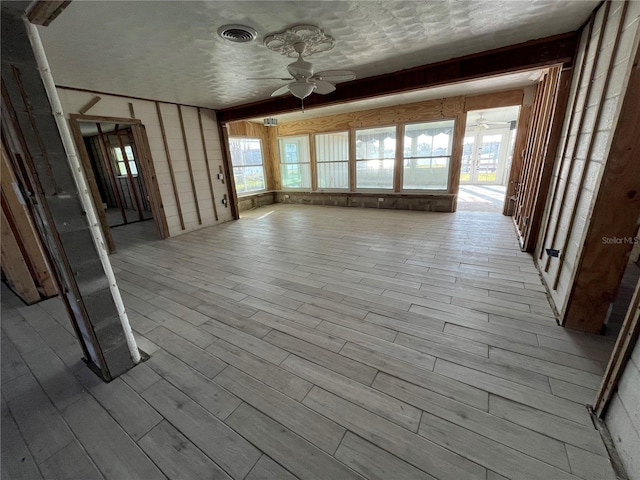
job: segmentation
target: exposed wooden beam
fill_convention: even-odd
[[[94,106],[102,99],[98,96],[94,96],[86,105],[79,110],[79,115],[84,115]]]
[[[313,95],[305,99],[305,107],[310,108],[324,106],[431,87],[549,66],[561,63],[566,68],[572,65],[578,33],[570,32],[563,34],[544,38],[435,63],[400,71],[357,80],[341,84],[335,92],[327,96]],[[299,99],[293,97],[284,97],[223,109],[218,112],[218,121],[225,122],[299,110]]]
[[[37,25],[48,26],[71,2],[71,0],[62,1],[54,0],[39,0],[33,4],[33,6],[28,10],[27,17],[31,23]]]

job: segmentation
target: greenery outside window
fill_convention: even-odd
[[[280,158],[280,169],[282,185],[283,189],[311,189],[311,169],[310,164],[309,141],[308,136],[287,137],[278,138]]]
[[[235,185],[238,196],[248,195],[256,192],[266,190],[263,160],[263,157],[260,139],[250,138],[229,138],[229,145]]]

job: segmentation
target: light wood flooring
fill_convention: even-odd
[[[113,230],[119,250],[111,258],[138,343],[152,358],[107,385],[85,367],[61,303],[55,299],[26,308],[3,287],[2,306],[2,479],[247,479],[374,479],[395,480],[614,479],[605,448],[584,406],[594,398],[613,340],[568,331],[556,325],[531,257],[519,251],[510,219],[493,213],[465,212],[453,214],[345,208],[278,205],[252,211],[237,221],[161,241],[135,241],[155,227],[149,221]]]

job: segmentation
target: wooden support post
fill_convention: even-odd
[[[142,179],[146,188],[153,216],[160,238],[164,239],[169,237],[168,227],[164,207],[160,193],[157,178],[146,131],[142,124],[136,123],[131,126],[133,136],[139,158],[139,163],[142,173]]]
[[[638,280],[636,287],[611,356],[604,376],[593,408],[599,418],[603,418],[626,366],[640,335],[640,280]]]
[[[459,190],[462,159],[464,144],[464,139],[466,126],[467,112],[462,112],[457,114],[454,124],[454,135],[452,141],[452,149],[450,161],[449,182],[448,192],[454,194],[454,198],[452,207],[452,211],[455,212],[457,208],[457,198]]]
[[[640,50],[638,48],[615,131],[611,141],[611,146],[595,201],[583,249],[576,270],[563,321],[563,326],[590,332],[600,332],[604,323],[609,305],[615,298],[637,230],[637,221],[640,216],[640,165],[637,154],[640,150]]]
[[[33,222],[12,167],[3,144],[1,150],[1,173],[0,178],[2,185],[2,208],[7,218],[8,223],[12,225],[14,235],[24,251],[24,257],[28,264],[36,286],[44,298],[55,296],[58,292],[53,275],[52,268],[47,261],[46,254],[43,248],[41,238]]]
[[[555,160],[562,131],[562,126],[564,119],[573,75],[571,70],[566,70],[561,73],[556,97],[552,123],[550,127],[550,135],[547,144],[546,152],[542,159],[543,165],[537,195],[531,199],[531,214],[529,227],[526,234],[523,239],[523,250],[531,252],[537,247],[536,242],[539,234],[542,221],[544,205],[547,199],[550,184],[553,173],[553,167]]]
[[[21,298],[28,304],[31,304],[39,301],[40,297],[27,262],[18,242],[5,214],[4,204],[0,215],[1,217],[0,234],[2,241],[2,246],[0,260],[2,269],[10,286],[16,293]]]
[[[223,160],[224,174],[227,179],[228,190],[230,197],[230,201],[225,194],[224,198],[230,205],[233,219],[239,219],[239,212],[237,202],[237,194],[235,186],[235,182],[233,179],[233,173],[229,148],[229,140],[227,126],[220,123],[218,123],[219,132],[219,136],[221,144],[221,149]]]
[[[96,122],[97,129],[99,134],[98,136],[99,144],[101,148],[102,160],[106,165],[111,175],[110,179],[113,186],[118,207],[120,209],[124,224],[128,223],[123,201],[120,190],[120,188],[115,169],[116,168],[115,163],[110,154],[110,150],[107,146],[103,132],[100,123]]]
[[[585,95],[585,99],[589,99],[594,82],[595,68],[598,62],[601,46],[604,36],[604,22],[608,16],[611,3],[607,1],[604,6],[603,24],[600,30],[594,54],[593,63]],[[569,189],[569,185],[576,162],[571,158],[565,184],[559,205],[564,206]],[[560,229],[560,218],[557,219],[549,245],[550,248],[555,248],[556,243]],[[584,124],[586,108],[582,108],[580,113],[577,132],[581,132]],[[548,255],[545,265],[544,271],[547,272],[550,267],[552,257]],[[591,44],[589,35],[587,38],[587,50],[584,57],[589,57]],[[572,153],[576,149],[579,138],[577,134],[573,141]],[[589,33],[591,33],[595,20],[595,16],[590,24]],[[569,141],[564,144],[563,157],[564,158]],[[562,268],[559,260],[558,267],[558,271]],[[564,229],[568,233],[571,229]],[[542,248],[546,248],[546,241]],[[569,136],[569,131],[566,135]]]
[[[201,110],[199,107],[197,110],[201,138],[205,163],[205,168],[206,168],[209,187],[212,201],[212,205],[216,222],[219,220],[218,215],[217,208],[213,186],[212,177],[207,150],[202,120]]]
[[[162,137],[169,170],[170,177],[174,194],[179,219],[182,230],[185,230],[185,225],[175,178],[175,174],[173,169],[170,151],[167,140],[163,119],[159,102],[155,102]]]
[[[140,221],[144,220],[144,216],[141,202],[138,190],[135,184],[135,180],[132,174],[129,162],[130,161],[126,151],[124,143],[120,134],[115,134],[119,144],[124,161],[126,171],[129,184],[132,190],[132,192],[138,213],[138,216]]]
[[[197,195],[197,191],[194,178],[191,160],[185,128],[184,123],[181,106],[177,105],[178,112],[182,134],[185,151],[188,170],[190,180],[195,204],[198,223],[202,225],[202,219]]]
[[[568,228],[566,232],[571,232],[575,223],[578,212],[578,207],[582,196],[584,183],[587,176],[595,142],[597,127],[600,122],[601,116],[603,109],[604,99],[603,97],[597,106],[595,115],[594,126],[589,134],[589,142],[587,151],[579,180],[577,197],[572,209]],[[564,267],[564,259],[571,235],[567,234],[560,250],[558,265],[552,288],[556,290],[560,280],[561,273]],[[617,28],[616,35],[612,51],[616,52],[618,47],[620,38],[624,25],[628,3],[629,2],[625,2],[622,7],[620,19]],[[605,81],[601,91],[606,94],[615,62],[611,60],[605,76]],[[609,3],[607,3],[607,9],[603,18],[603,23],[600,34],[598,52],[606,27]],[[596,71],[597,61],[597,57],[594,61],[593,71]],[[583,108],[583,112],[587,110],[586,102]],[[582,132],[582,128],[577,131]]]

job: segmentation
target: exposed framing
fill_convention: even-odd
[[[590,97],[596,68],[599,57],[600,49],[604,35],[604,26],[610,6],[610,2],[606,2],[603,18],[603,25],[600,29],[593,61],[593,65],[590,72],[585,95],[585,103]],[[569,191],[569,180],[572,176],[575,164],[573,157],[567,160],[570,162],[565,184],[561,195],[560,208],[565,204],[567,195]],[[586,45],[585,54],[583,58],[583,70],[591,51],[591,35],[594,25],[596,16],[592,14],[592,19],[589,25],[586,40]],[[558,214],[558,218],[555,224],[550,242],[546,243],[546,235],[543,244],[542,254],[546,245],[554,249],[560,230],[560,218],[561,210],[559,209]],[[564,142],[559,173],[561,173],[564,165],[569,144],[570,134],[571,130],[568,130]],[[580,132],[584,124],[585,116],[585,107],[580,112],[577,131]],[[579,83],[572,107],[572,116],[570,119],[570,127],[572,127],[573,119],[573,112],[578,99],[578,95],[581,83]],[[547,256],[544,271],[548,272],[553,257]],[[573,139],[571,152],[575,152],[579,137],[577,136]],[[555,200],[556,191],[554,191],[554,195],[551,201]],[[557,269],[561,271],[561,261]],[[579,78],[582,80],[582,70]],[[553,289],[557,289],[557,282]],[[550,207],[553,209],[553,202]],[[559,182],[560,174],[557,181]]]
[[[205,166],[207,173],[208,184],[209,186],[213,209],[216,222],[219,220],[215,198],[209,160],[205,138],[203,124],[202,120],[201,109],[197,108],[198,119],[201,138],[204,156]]]
[[[573,205],[569,225],[566,231],[571,232],[577,216],[578,206],[582,197],[583,188],[591,158],[595,141],[597,127],[600,122],[603,109],[604,98],[598,104],[596,111],[594,123],[594,127],[589,134],[589,142],[584,164],[580,177],[577,198]],[[564,267],[564,256],[570,240],[570,235],[566,235],[562,246],[560,249],[560,255],[556,272],[552,288],[556,290],[558,286],[561,274]],[[607,2],[604,13],[596,55],[593,66],[592,73],[596,71],[598,62],[601,44],[607,29],[607,19],[611,3]],[[621,34],[624,26],[628,2],[623,4],[619,22],[617,26],[616,35],[612,51],[617,52]],[[610,59],[606,74],[602,92],[606,95],[614,64],[614,59]],[[587,95],[583,112],[583,119],[589,97]],[[582,128],[577,131],[581,132]]]
[[[137,148],[139,159],[139,165],[142,170],[142,177],[148,195],[154,221],[160,238],[164,239],[169,236],[164,208],[162,204],[159,188],[149,149],[146,144],[146,133],[143,133],[141,120],[99,116],[71,114],[69,122],[87,178],[93,178],[90,188],[95,202],[96,198],[100,198],[87,151],[83,139],[80,128],[80,122],[105,123],[113,123],[131,126],[134,136],[134,142]],[[100,217],[102,229],[105,235],[111,236],[110,229],[103,211],[99,202],[95,208],[103,213]],[[128,162],[125,155],[125,163],[128,173],[130,172]],[[104,148],[108,151],[107,145],[103,145]],[[104,142],[104,137],[101,142]]]
[[[156,109],[158,117],[164,148],[169,170],[170,177],[180,223],[181,229],[185,231],[185,225],[177,187],[172,162],[162,115],[160,104],[158,101],[155,101]]]
[[[191,184],[195,204],[198,223],[200,225],[202,224],[202,220],[198,198],[197,193],[195,182],[190,154],[188,144],[184,123],[181,106],[179,104],[177,107],[179,118],[185,152],[189,176]]]

